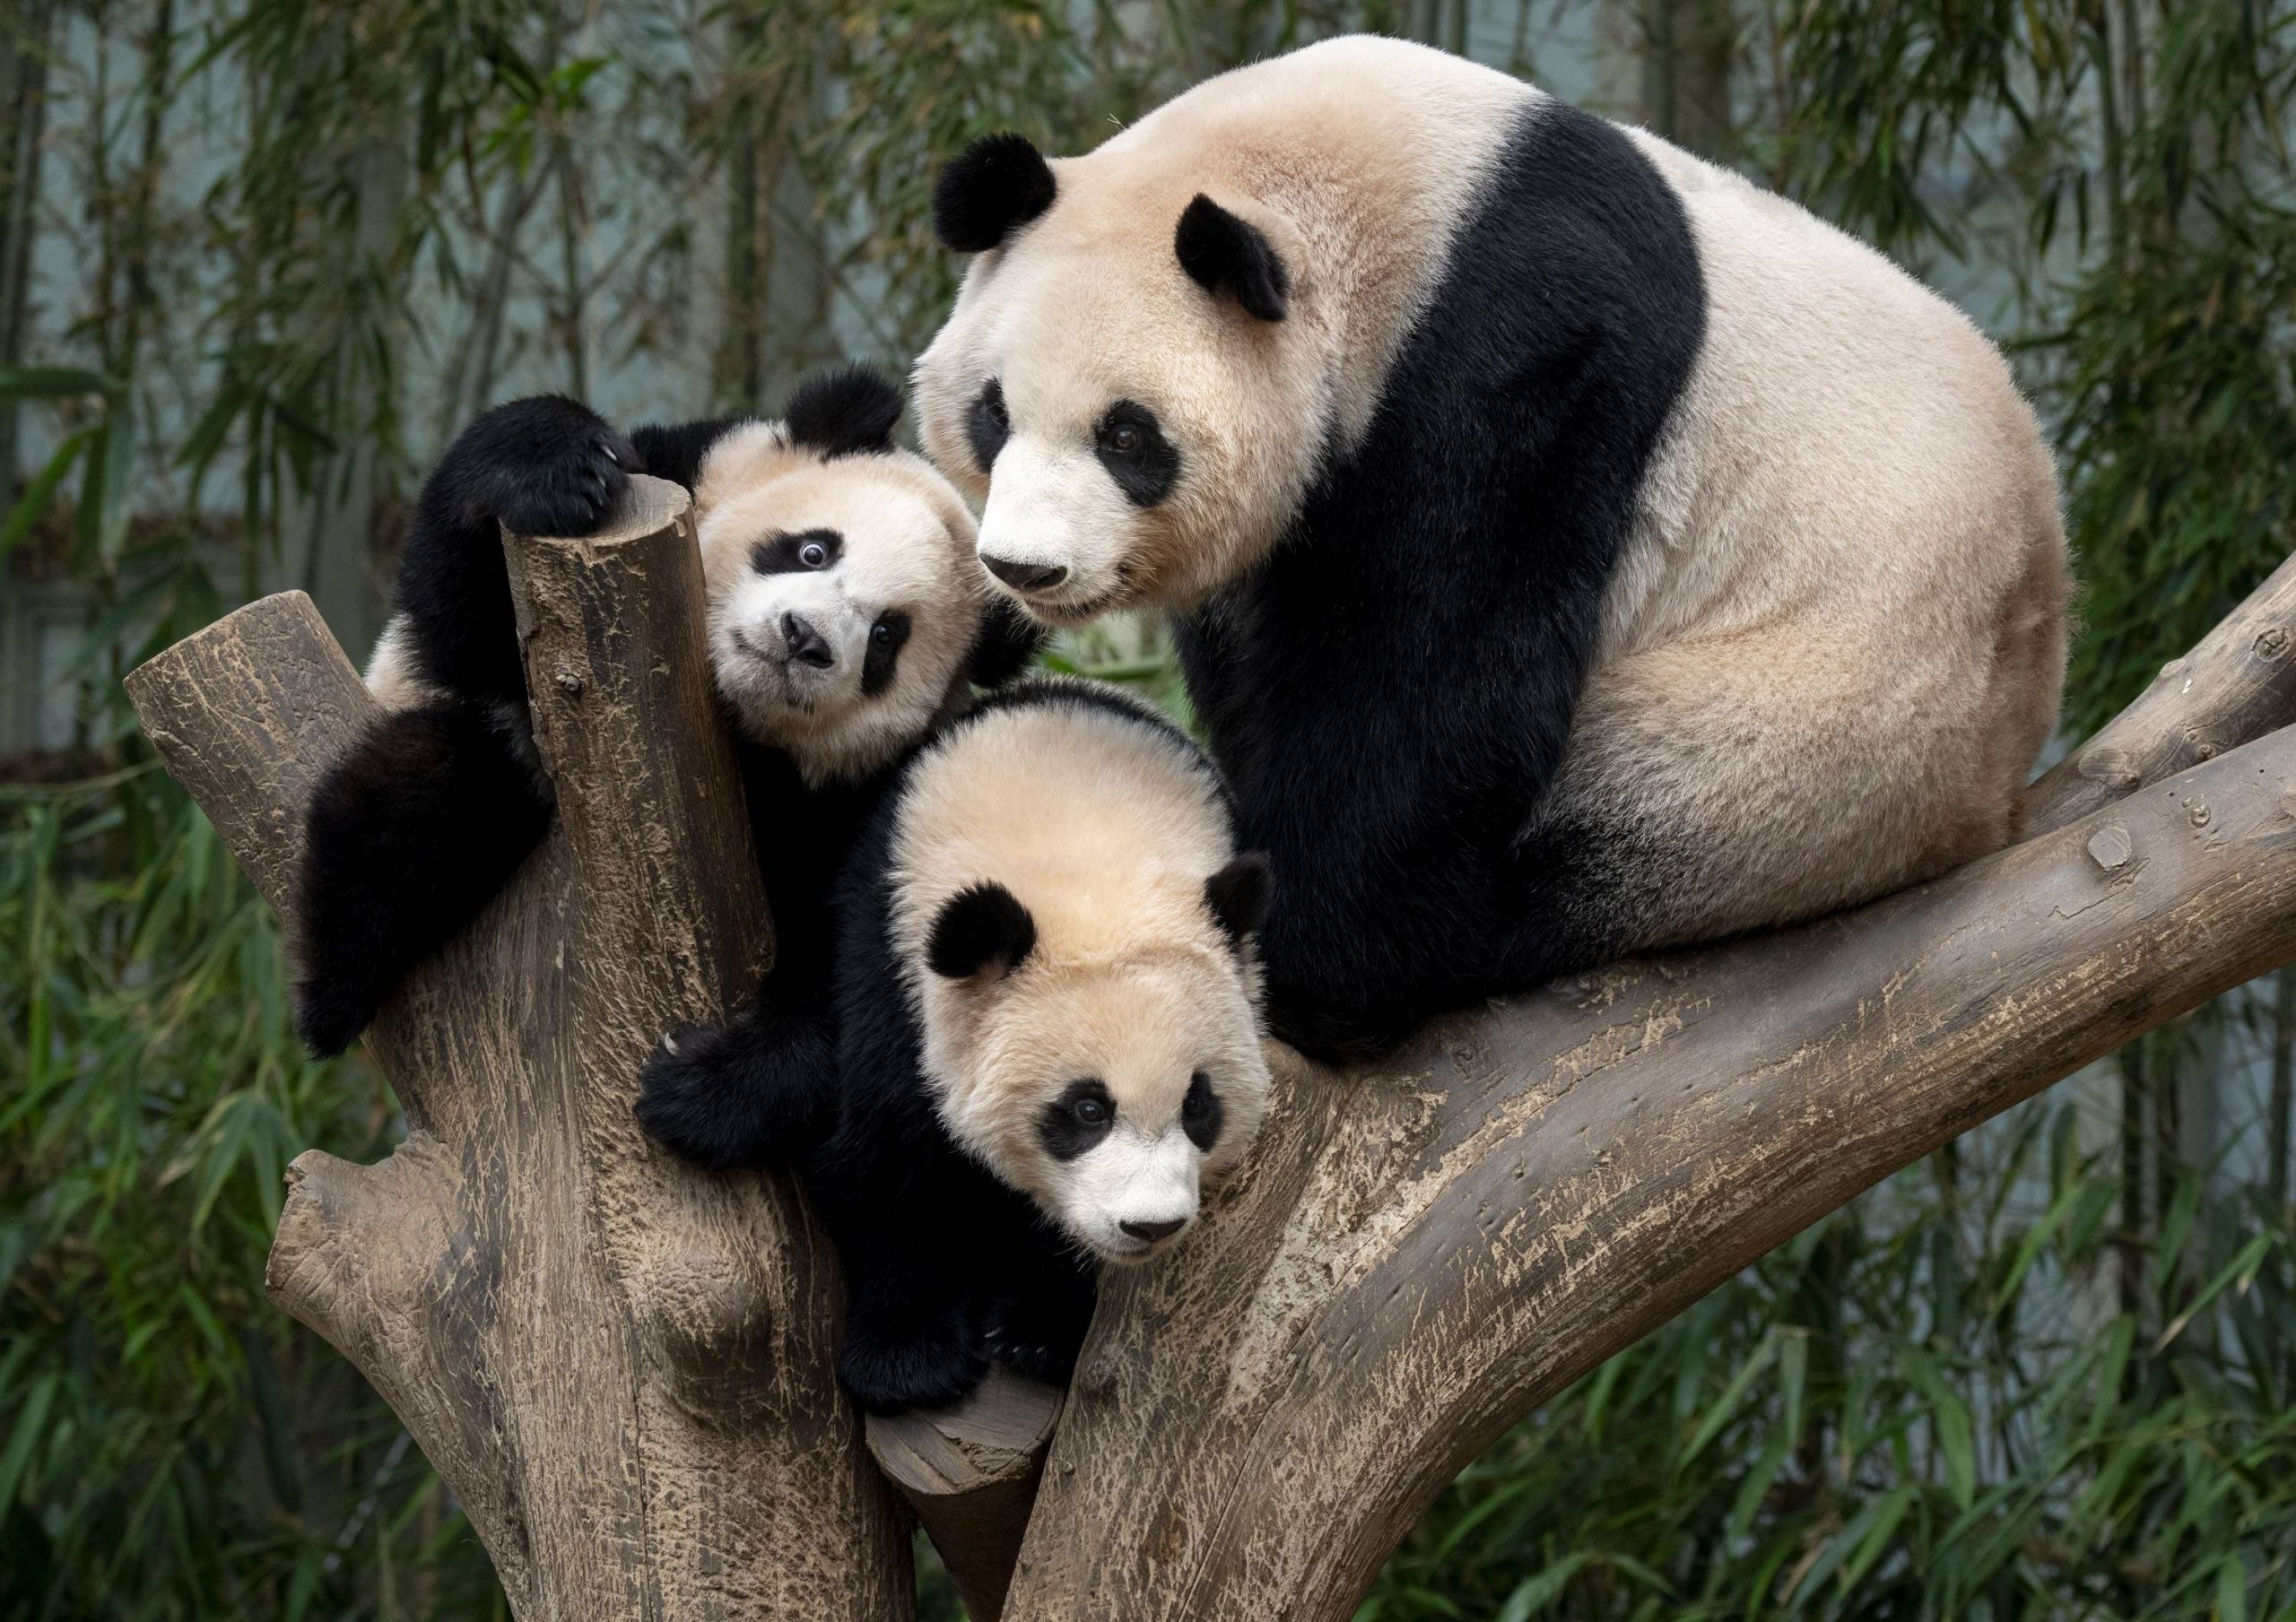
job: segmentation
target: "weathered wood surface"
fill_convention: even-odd
[[[995,1366],[978,1392],[953,1412],[871,1418],[865,1426],[868,1448],[878,1466],[909,1502],[947,1566],[972,1622],[994,1622],[1001,1611],[1062,1404],[1062,1392]]]
[[[793,1191],[779,1180],[696,1173],[651,1146],[631,1117],[636,1069],[663,1028],[718,1016],[752,984],[770,951],[737,776],[709,694],[699,561],[683,491],[638,479],[621,523],[586,541],[508,541],[539,746],[560,800],[550,836],[502,898],[385,1009],[368,1042],[407,1109],[410,1137],[384,1164],[363,1168],[314,1151],[297,1159],[268,1277],[273,1297],[344,1350],[394,1406],[472,1517],[521,1618],[903,1618],[913,1610],[901,1520],[831,1377],[837,1290],[828,1252]],[[151,661],[128,681],[148,734],[275,908],[289,897],[312,785],[372,711],[354,672],[300,593],[254,603]]]
[[[2284,724],[2296,715],[2296,557],[2292,557],[2189,653],[2168,664],[2141,697],[2092,740],[2047,773],[2026,792],[2027,833],[2048,831],[2089,814],[2144,785],[2207,760]]]

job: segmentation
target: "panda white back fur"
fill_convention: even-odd
[[[1227,793],[1209,759],[1168,722],[1110,688],[1078,681],[1032,681],[991,695],[947,722],[908,763],[855,845],[836,895],[834,1064],[762,1026],[683,1034],[655,1070],[678,1066],[688,1051],[743,1054],[741,1086],[718,1089],[718,1107],[752,1123],[750,1158],[794,1163],[837,1247],[848,1299],[839,1376],[858,1403],[874,1413],[951,1404],[972,1391],[992,1357],[1042,1379],[1065,1380],[1091,1314],[1094,1262],[1139,1262],[1190,1226],[1205,1188],[1238,1163],[1257,1132],[1268,1090],[1253,937],[1269,900],[1265,861],[1237,852]]]
[[[1805,916],[1944,870],[2009,838],[2024,773],[2056,722],[2068,588],[2051,458],[1999,355],[1963,317],[1876,254],[1792,204],[1650,136],[1579,113],[1500,74],[1400,41],[1348,38],[1222,74],[1080,157],[1047,163],[1016,136],[982,143],[944,172],[935,220],[951,246],[976,253],[952,316],[917,369],[923,438],[935,462],[985,504],[978,546],[987,568],[1048,623],[1144,603],[1176,609],[1190,689],[1238,794],[1244,831],[1289,876],[1264,943],[1278,1028],[1321,1047],[1387,1039],[1432,1011],[1629,951]]]

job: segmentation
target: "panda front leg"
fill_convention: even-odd
[[[886,1415],[955,1406],[978,1388],[988,1367],[984,1301],[964,1269],[955,1268],[922,1230],[873,1220],[840,1235],[839,1246],[847,1294],[847,1316],[837,1363],[839,1382],[864,1412]],[[949,1219],[920,1212],[919,1221]]]
[[[836,1110],[836,1037],[823,993],[798,995],[769,976],[753,1002],[723,1028],[691,1028],[671,1033],[640,1073],[637,1115],[649,1135],[690,1162],[711,1168],[764,1166],[792,1158],[806,1150],[828,1127]]]

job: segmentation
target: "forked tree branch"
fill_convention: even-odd
[[[635,1071],[663,1028],[718,1015],[752,984],[770,950],[737,775],[710,696],[698,555],[683,491],[641,478],[617,526],[582,542],[507,542],[539,746],[560,802],[549,836],[503,896],[385,1009],[368,1042],[408,1110],[409,1138],[383,1165],[361,1168],[314,1151],[297,1159],[269,1272],[273,1297],[344,1350],[394,1406],[470,1514],[521,1618],[906,1618],[913,1607],[901,1522],[831,1380],[835,1274],[799,1199],[781,1180],[697,1173],[652,1148],[632,1119]],[[160,655],[128,681],[147,733],[274,907],[286,909],[310,789],[373,708],[307,599],[293,593],[252,604]]]

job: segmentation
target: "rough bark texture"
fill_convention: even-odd
[[[956,1412],[870,1418],[865,1432],[872,1458],[910,1505],[946,1564],[972,1622],[995,1622],[1002,1609],[1035,1497],[1046,1454],[1062,1408],[1060,1391],[995,1367],[978,1392]]]
[[[590,540],[507,542],[539,745],[560,801],[550,835],[504,895],[385,1010],[368,1042],[406,1108],[410,1136],[386,1163],[363,1168],[314,1151],[297,1159],[268,1276],[273,1298],[342,1349],[391,1402],[472,1517],[521,1618],[899,1618],[913,1609],[901,1522],[831,1379],[836,1283],[828,1252],[791,1187],[778,1180],[696,1173],[653,1148],[632,1119],[635,1071],[663,1028],[718,1016],[752,984],[771,950],[732,752],[714,714],[702,630],[700,568],[683,491],[639,479],[621,525]],[[254,603],[161,655],[129,679],[147,733],[274,907],[284,907],[300,851],[302,808],[317,776],[372,713],[358,679],[304,597],[295,593]]]
[[[1800,929],[1617,968],[1435,1024],[1381,1065],[1335,1074],[1283,1051],[1265,1137],[1190,1239],[1160,1266],[1112,1275],[1065,1408],[1019,1407],[1001,1383],[962,1413],[876,1428],[872,1448],[929,1526],[979,1615],[1031,1620],[1344,1618],[1396,1541],[1457,1467],[1545,1397],[1875,1181],[2118,1045],[2296,953],[2296,565],[2288,568],[2029,798],[2030,839],[1919,889]],[[908,1607],[906,1550],[827,1372],[834,1284],[799,1201],[778,1184],[689,1174],[654,1154],[629,1120],[633,1066],[662,1025],[718,1011],[763,954],[734,775],[709,712],[691,535],[656,518],[621,539],[512,546],[539,735],[562,801],[551,839],[493,910],[408,988],[371,1036],[417,1130],[382,1167],[303,1157],[274,1256],[274,1295],[349,1353],[393,1401],[472,1512],[524,1617],[896,1616]],[[309,783],[365,716],[364,694],[303,601],[278,597],[202,632],[131,679],[149,733],[274,903],[290,881]],[[1016,1565],[1011,1547],[1049,1429],[1052,1441]]]
[[[2027,832],[2046,831],[2087,815],[2146,784],[2206,761],[2283,723],[2296,711],[2296,557],[2292,557],[2187,655],[2167,664],[2144,694],[2092,739],[2038,780],[2026,794]]]

